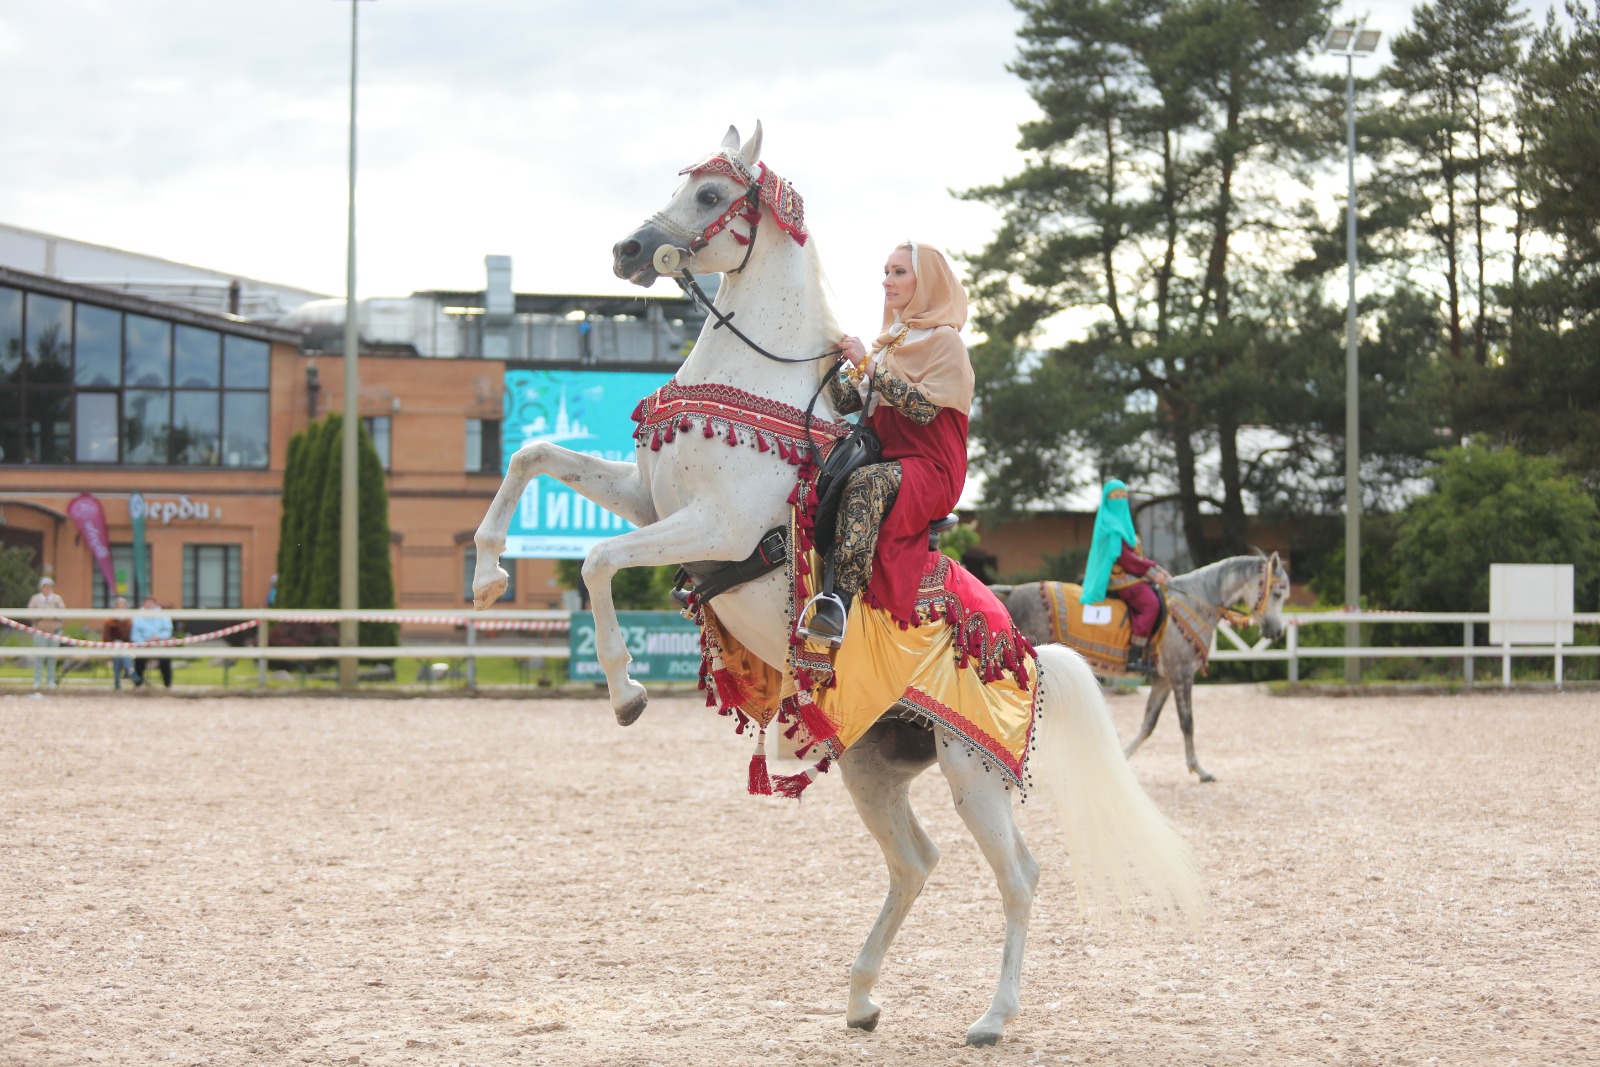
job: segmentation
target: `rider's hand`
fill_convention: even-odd
[[[866,348],[858,337],[844,336],[837,342],[837,346],[849,360],[853,366],[860,367],[866,357]]]
[[[1172,575],[1164,568],[1157,566],[1154,570],[1154,581],[1158,584],[1164,586],[1168,585]]]

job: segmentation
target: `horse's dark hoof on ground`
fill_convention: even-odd
[[[881,1011],[874,1011],[870,1015],[858,1020],[852,1020],[848,1021],[848,1027],[869,1032],[874,1032],[881,1018]]]
[[[619,725],[628,726],[634,723],[642,714],[648,704],[648,694],[641,688],[639,692],[615,709],[615,715]]]

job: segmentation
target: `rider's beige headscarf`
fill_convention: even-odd
[[[917,288],[909,304],[900,312],[884,311],[883,330],[873,344],[872,357],[896,377],[915,387],[930,403],[969,414],[974,390],[974,374],[967,350],[959,335],[967,319],[967,298],[963,287],[939,249],[908,241],[898,247],[910,250]],[[908,343],[900,340],[909,330],[932,330],[930,334]]]

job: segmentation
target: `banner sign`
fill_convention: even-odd
[[[631,414],[641,399],[658,389],[671,376],[663,372],[538,369],[504,372],[503,474],[517,449],[544,440],[592,456],[630,463],[635,457]],[[631,523],[611,514],[547,475],[530,482],[513,515],[503,556],[511,558],[583,558],[595,543],[636,528]]]
[[[134,589],[131,603],[139,605],[144,597],[151,595],[148,555],[146,545],[145,521],[148,509],[143,495],[136,492],[129,495],[128,504],[133,540]]]
[[[67,505],[67,510],[82,535],[105,582],[109,597],[115,595],[116,583],[108,532],[103,505],[90,493],[81,493]]]
[[[622,611],[617,613],[633,662],[629,672],[631,677],[643,681],[693,681],[697,679],[702,657],[699,628],[676,611]],[[594,620],[591,612],[573,612],[571,618],[569,644],[570,651],[569,676],[573,681],[604,681],[604,673],[596,658]]]

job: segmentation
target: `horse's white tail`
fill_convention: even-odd
[[[1128,765],[1116,736],[1099,684],[1082,657],[1064,645],[1039,646],[1038,667],[1045,700],[1030,762],[1034,781],[1044,785],[1054,800],[1070,853],[1081,906],[1104,915],[1125,915],[1140,882],[1162,912],[1198,926],[1205,903],[1192,851],[1142,789]]]

